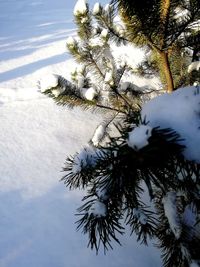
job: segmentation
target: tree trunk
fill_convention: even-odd
[[[168,56],[168,52],[163,51],[159,53],[160,55],[161,60],[163,65],[163,69],[167,85],[167,92],[171,93],[174,89],[174,84],[172,75],[169,62]]]

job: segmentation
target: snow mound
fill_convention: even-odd
[[[185,139],[180,143],[186,146],[184,152],[184,156],[186,159],[200,163],[200,86],[192,86],[179,89],[170,94],[164,94],[158,97],[157,97],[145,104],[142,110],[142,118],[149,122],[148,125],[152,127],[152,128],[160,126],[162,128],[170,128],[174,130],[179,133],[182,139]]]

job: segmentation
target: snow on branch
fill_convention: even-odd
[[[182,228],[180,218],[178,214],[178,211],[176,205],[176,193],[174,192],[168,192],[163,198],[163,205],[166,218],[167,217],[170,227],[170,228],[174,234],[177,239],[180,238],[181,232],[182,232]]]
[[[87,10],[88,10],[86,2],[86,0],[78,0],[74,8],[74,15],[77,16],[86,14]]]
[[[147,125],[140,125],[132,130],[129,134],[127,142],[128,146],[129,146],[135,150],[138,150],[148,145],[149,144],[148,139],[151,137],[152,127],[151,127]]]
[[[195,71],[199,71],[200,69],[200,61],[194,61],[196,62],[192,62],[188,67],[188,73],[192,73],[190,72],[197,70]]]

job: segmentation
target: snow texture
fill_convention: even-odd
[[[111,8],[111,5],[110,4],[106,4],[104,8],[105,12],[109,12]]]
[[[195,70],[198,71],[200,70],[200,61],[194,61],[196,62],[192,62],[188,67],[188,73],[190,73]]]
[[[87,10],[86,0],[78,0],[74,8],[74,14],[75,16],[84,15],[86,14]]]
[[[91,101],[94,100],[94,99],[97,94],[96,90],[93,88],[91,87],[87,89],[86,90],[84,94],[84,96],[87,100]]]
[[[1,120],[0,137],[0,212],[1,216],[0,229],[0,267],[7,267],[102,267],[138,267],[161,266],[159,251],[150,244],[147,248],[137,243],[135,237],[130,238],[129,233],[121,238],[122,247],[113,244],[113,250],[106,256],[100,251],[98,256],[92,251],[87,248],[87,237],[80,232],[76,232],[74,212],[81,202],[84,192],[80,191],[68,191],[59,180],[64,175],[61,171],[66,157],[74,154],[89,141],[96,127],[102,121],[101,117],[77,108],[72,110],[57,105],[50,99],[39,92],[37,82],[43,78],[46,87],[48,73],[54,73],[70,79],[70,73],[75,64],[66,51],[66,40],[68,36],[76,36],[76,28],[73,22],[73,8],[76,1],[62,0],[57,1],[53,0],[1,0],[0,33],[0,116]],[[132,49],[132,60],[137,57],[138,51]],[[96,1],[90,0],[88,1],[93,6]],[[102,5],[108,1],[101,0]]]
[[[142,109],[142,118],[149,122],[148,125],[152,127],[152,128],[160,126],[162,128],[170,128],[176,131],[184,140],[180,143],[186,146],[183,152],[184,157],[189,160],[193,161],[200,162],[200,86],[192,86],[179,89],[170,94],[164,94],[149,101]]]
[[[192,261],[190,265],[190,267],[199,267],[199,265],[197,261]]]
[[[130,82],[123,82],[119,84],[121,85],[120,86],[119,90],[123,92],[125,92],[130,86]]]
[[[100,217],[105,217],[107,214],[107,210],[106,205],[102,202],[98,200],[96,200],[92,205],[89,210],[88,213],[89,215],[93,214],[92,215],[99,218]]]
[[[100,11],[100,5],[97,1],[97,4],[96,2],[93,8],[93,15],[98,15]]]
[[[168,192],[163,199],[163,205],[166,218],[167,217],[170,227],[170,228],[174,234],[177,239],[180,237],[182,230],[182,228],[180,222],[180,218],[179,218],[176,206],[176,193],[174,192]]]
[[[97,36],[98,37],[91,38],[89,41],[89,45],[92,47],[99,47],[97,46],[102,47],[105,43],[105,41],[101,38]]]
[[[109,199],[109,196],[107,191],[104,187],[103,189],[101,188],[97,188],[96,191],[96,193],[99,199],[103,201],[105,201]]]
[[[106,38],[108,35],[108,30],[107,29],[103,29],[101,32],[101,37]]]
[[[133,210],[133,214],[139,221],[142,225],[146,225],[147,223],[148,218],[147,217],[144,213],[143,211],[138,208],[134,208]]]
[[[71,36],[67,38],[66,43],[68,46],[73,47],[75,46],[75,39]]]
[[[113,78],[113,72],[112,71],[108,71],[105,76],[104,81],[109,84],[112,85],[114,83]]]
[[[97,155],[92,147],[88,146],[84,148],[74,157],[72,171],[72,173],[76,174],[81,172],[86,166],[87,168],[92,166],[93,167],[95,166],[95,162],[96,162]]]
[[[101,141],[105,135],[106,127],[104,125],[100,124],[97,128],[93,136],[92,141],[94,145],[94,146],[98,146]]]
[[[132,130],[129,134],[127,142],[128,146],[129,146],[135,150],[139,150],[144,147],[148,145],[149,144],[148,140],[150,137],[152,132],[152,128],[150,126],[146,125],[140,125]]]
[[[77,78],[77,84],[79,88],[83,88],[84,86],[85,79],[83,75],[79,74]]]
[[[44,92],[49,89],[53,87],[56,87],[58,84],[58,78],[57,76],[52,74],[53,75],[48,74],[50,75],[47,75],[41,79],[39,83],[41,92]]]

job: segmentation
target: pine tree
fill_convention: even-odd
[[[155,75],[158,69],[167,84],[167,92],[172,91],[175,84],[192,82],[197,79],[198,67],[193,63],[198,62],[199,50],[199,28],[193,27],[199,18],[200,5],[198,1],[130,1],[118,1],[118,10],[125,24],[115,21],[116,14],[116,5],[109,4],[104,7],[97,2],[91,12],[86,0],[78,0],[74,10],[74,15],[77,28],[77,37],[70,37],[67,41],[67,48],[78,64],[77,68],[71,72],[71,81],[57,75],[53,76],[52,85],[47,88],[41,88],[43,92],[54,99],[57,104],[72,107],[80,106],[83,108],[107,112],[108,118],[98,126],[88,145],[78,153],[73,156],[68,156],[63,170],[65,174],[62,180],[69,189],[87,189],[86,195],[83,199],[83,204],[77,211],[78,220],[76,226],[89,236],[88,246],[98,251],[102,245],[105,251],[112,247],[112,242],[115,241],[120,244],[120,235],[124,233],[124,223],[130,226],[131,232],[136,234],[138,241],[147,244],[152,238],[161,251],[163,259],[163,267],[188,267],[192,264],[198,266],[200,259],[199,253],[200,235],[199,229],[200,209],[200,158],[189,158],[185,156],[187,142],[184,142],[184,135],[161,116],[155,126],[141,107],[148,100],[161,92],[152,88],[138,88],[131,79],[126,80],[135,73],[147,76]],[[116,60],[112,52],[112,44],[126,45],[130,42],[145,47],[149,57],[137,69],[133,69],[127,62]],[[191,121],[195,118],[195,129],[199,129],[198,122],[199,115],[200,89],[198,85],[189,89],[190,93],[174,93],[170,95],[179,101],[179,95],[183,102],[190,98],[185,105],[193,106]],[[183,78],[189,64],[191,76]],[[192,54],[190,62],[186,54],[189,50]],[[149,195],[149,202],[144,201],[144,195]],[[175,102],[174,106],[180,106],[180,102]],[[161,107],[165,106],[160,97]],[[179,17],[184,10],[186,15]],[[169,106],[163,110],[171,111]]]
[[[126,26],[127,35],[129,40],[139,45],[148,45],[153,51],[157,59],[157,64],[167,86],[166,88],[169,92],[182,85],[186,82],[184,77],[185,75],[183,64],[185,48],[188,47],[192,48],[192,54],[197,55],[199,48],[199,42],[200,38],[199,27],[197,22],[200,17],[200,2],[197,0],[186,0],[182,1],[172,0],[152,0],[148,1],[144,0],[140,1],[134,1],[130,0],[126,1],[120,0],[114,0],[119,6],[121,16]]]

